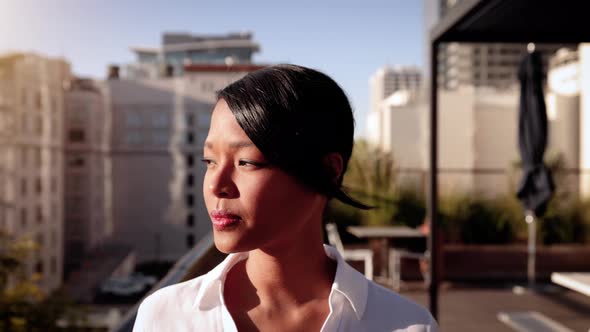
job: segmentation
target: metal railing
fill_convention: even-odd
[[[199,263],[210,251],[214,247],[213,234],[211,232],[206,235],[186,254],[180,259],[176,263],[170,270],[165,277],[160,280],[150,291],[127,312],[119,324],[110,332],[131,332],[134,324],[139,306],[144,299],[156,291],[160,289],[186,280],[188,275],[193,271],[193,267]]]

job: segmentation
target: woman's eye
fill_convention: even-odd
[[[239,160],[238,165],[241,166],[245,166],[250,165],[255,166],[255,164],[249,161],[243,160]]]
[[[207,165],[205,166],[209,166],[208,167],[213,164],[214,164],[213,160],[206,158],[202,158],[201,161]]]
[[[250,166],[260,168],[260,167],[264,167],[266,165],[263,163],[261,163],[248,160],[239,160],[238,165],[241,166]]]

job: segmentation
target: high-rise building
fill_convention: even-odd
[[[370,79],[371,99],[371,111],[377,111],[382,101],[395,92],[401,90],[417,91],[421,87],[422,81],[422,75],[420,69],[416,67],[400,67],[392,68],[388,66],[384,66],[375,72]]]
[[[143,80],[112,79],[105,82],[105,104],[112,112],[112,162],[114,233],[114,241],[135,247],[138,261],[175,261],[212,228],[202,197],[202,180],[205,168],[201,161],[203,144],[208,132],[210,118],[216,99],[215,92],[260,66],[249,65],[201,64],[185,66],[183,76]]]
[[[48,58],[32,54],[16,54],[0,58],[0,228],[16,236],[28,236],[38,244],[39,248],[26,264],[26,273],[39,273],[42,277],[40,284],[43,290],[48,291],[54,290],[62,284],[63,274],[63,209],[62,205],[63,191],[63,140],[64,86],[70,81],[70,66],[64,59]]]
[[[527,51],[527,44],[509,43],[459,43],[454,42],[440,44],[438,58],[439,71],[438,78],[438,85],[447,89],[455,89],[461,86],[472,85],[476,87],[487,86],[502,89],[510,88],[518,83],[517,72],[521,60]],[[454,6],[460,4],[463,0],[425,0],[425,25],[427,29],[425,39],[429,41],[429,29],[452,10]],[[547,59],[555,53],[558,49],[569,45],[555,44],[536,44],[536,50],[542,53],[545,73],[548,65]],[[430,51],[430,43],[425,50]]]
[[[176,76],[184,74],[184,65],[197,64],[224,64],[228,65],[237,64],[252,64],[252,55],[260,50],[260,46],[252,38],[252,32],[230,33],[223,35],[194,35],[186,33],[163,33],[161,47],[132,47],[131,49],[136,55],[137,59],[136,63],[127,65],[124,77],[137,79],[142,78],[154,78],[168,76]]]
[[[105,107],[101,84],[87,79],[74,79],[65,91],[65,108],[64,131],[65,135],[64,190],[64,208],[65,225],[64,229],[65,245],[65,271],[79,266],[85,255],[91,250],[103,244],[113,231],[112,202],[111,162],[110,147],[110,114]]]

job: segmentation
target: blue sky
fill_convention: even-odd
[[[255,61],[265,63],[289,62],[318,69],[332,76],[346,91],[355,109],[357,121],[357,136],[364,132],[366,113],[369,107],[369,76],[384,64],[424,66],[423,0],[323,0],[274,1],[260,0],[241,1],[217,0],[202,1],[168,0],[152,0],[148,1],[126,0],[0,0],[0,53],[11,51],[34,51],[42,54],[65,57],[71,62],[74,72],[79,75],[104,78],[107,64],[132,62],[134,58],[129,46],[158,46],[163,31],[183,31],[195,33],[221,34],[232,31],[253,31],[255,40],[261,44],[261,52],[255,56]]]

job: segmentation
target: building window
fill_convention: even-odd
[[[37,109],[37,110],[41,110],[42,106],[42,100],[41,93],[39,92],[36,93],[36,98],[35,105]]]
[[[51,189],[52,193],[56,193],[57,191],[57,178],[54,176],[52,176],[51,179]]]
[[[36,219],[37,223],[42,223],[43,219],[43,215],[41,206],[37,206],[36,209]]]
[[[35,265],[35,272],[39,274],[43,274],[43,272],[44,268],[43,263],[42,261],[38,261]]]
[[[71,167],[75,168],[82,167],[84,166],[85,162],[84,158],[81,156],[73,156],[69,158],[68,159],[68,166]]]
[[[186,143],[189,144],[193,144],[194,142],[194,133],[192,132],[187,132],[186,135]]]
[[[137,127],[142,125],[143,124],[143,120],[142,115],[135,113],[137,112],[128,111],[128,112],[125,117],[126,126],[129,127]]]
[[[42,165],[42,152],[40,148],[34,150],[34,163],[35,167],[41,167]]]
[[[43,125],[42,117],[41,116],[37,116],[36,118],[35,116],[35,122],[34,120],[35,126],[35,133],[39,135],[42,135]]]
[[[194,204],[194,195],[192,194],[188,194],[186,197],[187,206],[192,207]]]
[[[187,185],[188,187],[192,187],[194,184],[194,176],[193,174],[189,174],[187,177]]]
[[[188,234],[186,240],[187,246],[188,248],[192,248],[194,245],[194,235],[190,234]]]
[[[22,228],[26,228],[27,226],[27,212],[26,208],[21,208],[21,214],[20,212],[21,222],[21,226]]]
[[[68,138],[69,142],[77,143],[86,141],[85,140],[85,134],[83,130],[81,129],[70,129],[68,132]]]
[[[37,194],[41,194],[42,190],[42,182],[40,178],[36,178],[35,183],[35,189]]]
[[[169,138],[169,133],[166,131],[159,131],[152,135],[152,141],[155,145],[159,146],[163,146],[168,144]]]
[[[28,160],[27,153],[27,149],[24,149],[24,147],[21,151],[21,163],[22,168],[26,168],[28,165],[27,166]]]
[[[53,229],[51,233],[51,246],[54,247],[57,245],[57,233],[55,229]]]
[[[55,257],[51,257],[50,264],[50,266],[51,274],[54,275],[57,273],[57,259]]]
[[[53,203],[52,206],[52,210],[50,216],[51,214],[52,221],[56,222],[55,221],[59,220],[59,214],[58,205],[57,203]]]
[[[24,196],[26,196],[27,192],[27,180],[26,178],[22,178],[21,181],[21,194]]]
[[[194,125],[195,120],[194,115],[193,113],[187,113],[186,116],[186,126],[189,127],[193,127]]]
[[[190,167],[194,166],[194,155],[190,154],[186,155],[186,163],[188,167]]]
[[[133,131],[132,132],[128,132],[125,138],[126,138],[126,143],[130,145],[140,144],[142,141],[142,136],[141,132]]]
[[[188,227],[192,227],[194,224],[194,215],[192,214],[188,214],[187,216],[186,223]]]
[[[163,112],[158,112],[153,115],[152,119],[152,123],[154,127],[159,128],[167,128],[169,125],[169,116],[167,113]]]

